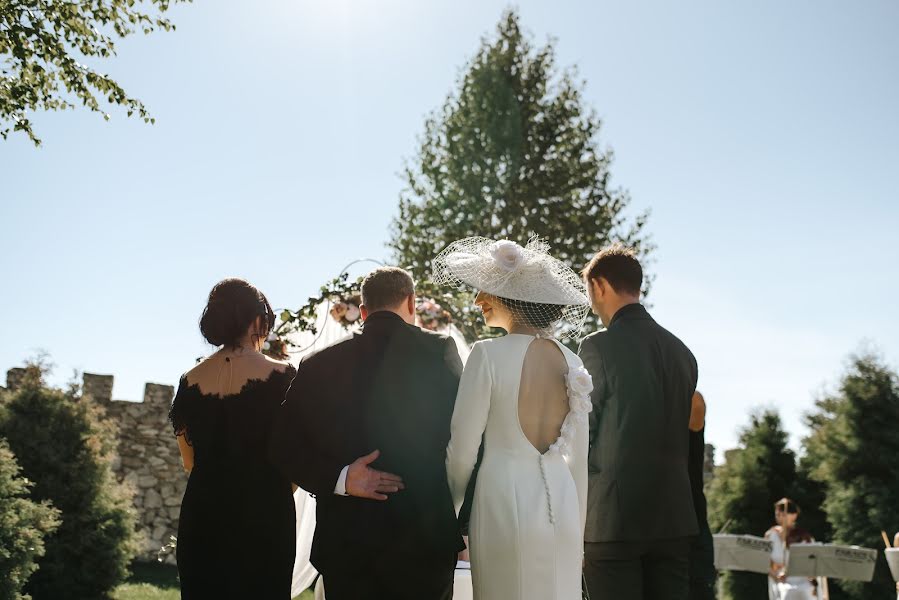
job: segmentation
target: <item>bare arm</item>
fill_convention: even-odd
[[[696,432],[700,431],[705,427],[706,405],[703,395],[698,391],[693,393],[689,428],[691,431]]]
[[[194,464],[194,451],[192,446],[187,441],[183,433],[176,437],[183,464],[184,470],[189,473],[192,471]]]

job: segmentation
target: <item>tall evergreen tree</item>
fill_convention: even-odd
[[[761,535],[774,524],[773,505],[779,499],[785,496],[793,497],[806,510],[801,497],[801,486],[797,479],[796,456],[788,447],[788,436],[776,411],[764,410],[751,415],[750,424],[741,432],[739,448],[728,452],[726,462],[717,469],[708,489],[709,521],[713,533],[723,529],[730,533]],[[735,571],[723,574],[722,585],[727,600],[756,600],[767,597],[767,581],[765,575]],[[804,526],[804,517],[799,523]]]
[[[826,492],[824,508],[833,531],[833,542],[882,549],[881,529],[899,531],[899,387],[896,374],[875,353],[867,352],[852,357],[837,391],[818,400],[815,411],[806,418],[811,432],[804,442],[812,476],[824,485]],[[881,552],[876,568],[874,580],[870,583],[842,581],[839,585],[853,600],[894,600],[896,589]]]
[[[427,118],[418,154],[405,168],[406,191],[402,194],[389,243],[398,264],[410,267],[419,280],[429,279],[431,258],[455,239],[476,235],[526,242],[533,233],[549,240],[554,254],[578,271],[599,248],[615,240],[637,247],[645,256],[652,249],[643,231],[646,213],[629,221],[624,214],[630,200],[627,192],[610,186],[612,152],[599,146],[600,119],[583,103],[583,84],[577,80],[573,68],[558,73],[553,43],[537,48],[522,30],[517,13],[511,10],[504,14],[492,39],[484,39],[477,53],[467,64],[443,107]],[[484,333],[469,307],[471,298],[444,298],[469,340]]]

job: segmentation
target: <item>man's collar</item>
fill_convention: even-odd
[[[406,322],[401,316],[394,312],[387,310],[379,310],[368,315],[363,324],[364,326],[374,322],[383,322],[398,321],[404,323]]]
[[[632,319],[651,318],[643,305],[638,302],[622,306],[613,316],[608,327],[610,328],[618,321],[624,319]]]

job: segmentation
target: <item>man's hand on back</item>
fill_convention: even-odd
[[[388,499],[387,495],[405,489],[401,476],[396,475],[371,468],[370,464],[380,456],[380,450],[376,450],[371,453],[356,460],[348,466],[345,488],[347,495],[364,498],[383,501]]]

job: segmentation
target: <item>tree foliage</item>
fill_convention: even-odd
[[[96,70],[84,62],[116,55],[116,41],[138,31],[149,33],[157,29],[171,30],[175,27],[164,15],[172,4],[191,0],[93,0],[76,2],[65,0],[0,0],[0,125],[0,136],[6,139],[11,132],[23,132],[38,146],[40,142],[28,113],[40,110],[61,110],[75,107],[78,103],[109,118],[101,102],[124,107],[129,117],[135,115],[149,123],[155,122],[141,101],[131,96],[112,78]]]
[[[35,367],[31,367],[23,385],[7,397],[0,407],[0,436],[5,437],[17,457],[24,475],[34,483],[29,496],[35,502],[50,502],[60,511],[62,522],[56,532],[45,540],[46,554],[39,561],[39,569],[27,584],[26,591],[37,598],[102,598],[127,575],[127,568],[136,551],[134,514],[124,490],[115,482],[110,466],[111,441],[105,424],[99,421],[96,408],[88,402],[66,395],[63,391],[46,387]]]
[[[390,244],[398,265],[409,267],[420,281],[429,279],[431,259],[451,241],[473,235],[514,240],[524,244],[533,233],[545,238],[553,245],[553,254],[578,270],[597,250],[615,240],[637,247],[645,255],[652,248],[643,232],[646,213],[630,221],[624,216],[630,200],[626,192],[610,187],[611,151],[601,148],[598,139],[601,123],[595,112],[584,105],[582,85],[573,69],[558,71],[553,43],[537,48],[522,30],[515,10],[506,12],[492,39],[484,39],[474,57],[468,62],[443,107],[427,118],[416,158],[406,164],[404,175],[407,186],[400,199],[398,216],[393,220]],[[455,305],[450,308],[469,340],[483,334],[470,310],[470,300],[458,295]]]
[[[788,438],[777,411],[765,410],[751,414],[750,423],[741,433],[739,448],[728,453],[726,462],[718,468],[708,490],[709,524],[714,533],[724,528],[729,533],[762,535],[774,524],[773,504],[786,495],[799,503],[803,511],[799,524],[817,537],[823,535],[819,528],[819,512],[812,494],[815,490],[809,486],[797,469],[795,453],[787,447]],[[722,585],[728,600],[756,600],[767,596],[766,575],[733,571],[724,574]]]
[[[880,530],[899,531],[899,415],[899,385],[896,374],[874,353],[866,352],[852,357],[837,391],[818,400],[815,411],[806,418],[811,432],[805,443],[811,476],[826,487],[824,509],[832,526],[834,542],[882,549]],[[876,566],[874,581],[866,584],[844,581],[839,584],[848,596],[856,600],[893,600],[897,591],[881,553]]]
[[[16,600],[29,598],[21,592],[37,566],[36,561],[45,553],[44,538],[58,527],[58,512],[48,501],[36,502],[27,497],[33,484],[22,476],[18,465],[5,440],[0,439],[0,598]]]

